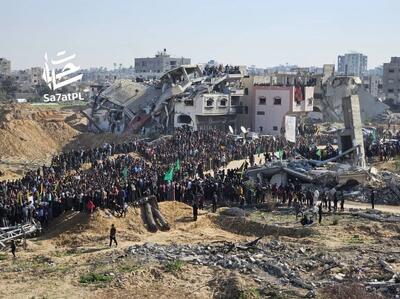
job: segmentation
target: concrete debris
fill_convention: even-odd
[[[318,107],[319,111],[321,111],[324,121],[340,122],[344,120],[343,115],[342,98],[353,95],[357,95],[360,99],[360,104],[361,120],[364,122],[373,119],[388,119],[388,111],[390,107],[379,100],[366,91],[365,89],[361,88],[361,81],[358,77],[350,76],[335,76],[330,78],[321,85],[316,87],[316,96],[319,100],[315,101],[314,106]]]
[[[201,70],[198,65],[183,65],[165,73],[159,80],[149,83],[126,80],[118,80],[108,86],[100,86],[98,93],[93,95],[94,100],[91,108],[84,111],[84,115],[89,119],[89,130],[100,132],[113,132],[117,133],[128,132],[140,133],[148,135],[153,132],[166,133],[177,127],[190,126],[196,131],[206,125],[214,124],[224,129],[229,125],[234,126],[237,110],[241,108],[239,101],[240,96],[244,95],[244,90],[240,81],[243,76],[242,72],[239,68],[231,67],[221,70]]]
[[[254,241],[246,244],[236,244],[229,242],[224,242],[208,244],[175,244],[165,245],[150,243],[142,245],[132,245],[126,251],[126,256],[132,256],[139,261],[164,264],[180,260],[193,265],[212,267],[234,270],[251,277],[260,284],[269,284],[273,282],[280,285],[290,285],[294,288],[298,288],[313,293],[319,288],[336,284],[341,284],[347,281],[356,281],[363,284],[372,291],[379,290],[390,295],[396,293],[399,286],[399,274],[394,269],[392,265],[396,265],[398,258],[398,253],[383,258],[380,251],[375,252],[361,249],[356,252],[351,263],[347,263],[346,257],[340,252],[328,251],[322,251],[312,246],[302,244],[286,243],[275,239],[268,242],[258,242]],[[393,277],[387,281],[372,281],[376,274],[369,274],[364,271],[368,268],[382,269]],[[314,275],[317,271],[320,275]]]
[[[366,212],[360,211],[352,212],[352,215],[365,218],[370,220],[382,222],[395,223],[400,223],[400,216],[392,215],[375,210],[373,211],[364,211]]]
[[[375,197],[375,204],[400,204],[400,175],[387,171],[379,171],[372,166],[370,169],[343,163],[299,159],[295,160],[285,160],[268,162],[263,165],[250,167],[245,171],[245,176],[251,180],[259,183],[286,187],[289,183],[289,179],[300,181],[304,188],[318,189],[321,192],[325,192],[330,189],[335,188],[346,199],[350,199],[365,202],[370,202],[371,190],[375,190],[375,193],[380,195]]]
[[[201,244],[189,245],[164,245],[147,243],[143,245],[136,245],[130,246],[127,250],[127,254],[133,254],[139,259],[164,263],[176,260],[181,260],[192,264],[236,270],[242,273],[264,273],[272,276],[278,279],[282,279],[296,287],[311,290],[315,288],[312,284],[303,280],[300,274],[302,268],[287,264],[288,261],[280,251],[281,246],[286,246],[276,241],[271,241],[270,243],[262,244],[255,246],[236,245],[230,242],[214,245]],[[261,281],[268,281],[268,276],[258,274],[257,279]]]

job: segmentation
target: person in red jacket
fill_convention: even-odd
[[[87,204],[87,208],[90,215],[92,215],[92,214],[94,210],[95,206],[92,200],[90,198]]]

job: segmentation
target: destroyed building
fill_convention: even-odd
[[[236,127],[236,114],[241,112],[240,98],[244,93],[240,80],[243,76],[239,68],[230,66],[222,67],[208,67],[202,71],[198,65],[184,65],[166,72],[158,81],[149,83],[143,82],[135,82],[131,80],[118,80],[108,87],[102,87],[98,93],[93,98],[93,107],[83,112],[89,120],[89,130],[97,132],[111,132],[120,133],[128,131],[146,133],[156,131],[164,133],[173,131],[174,128],[185,126],[191,127],[195,130],[214,127],[226,130],[229,125]]]
[[[214,127],[213,128],[225,129],[230,125],[235,128],[236,115],[240,107],[240,98],[244,92],[239,80],[243,77],[240,71],[207,73],[207,71],[202,72],[198,66],[193,66],[183,66],[168,72],[161,78],[162,86],[162,94],[160,104],[165,106],[165,126],[171,126],[172,122],[174,127],[189,126],[196,130]],[[154,114],[156,115],[163,110],[160,105]]]
[[[389,106],[383,103],[377,98],[371,95],[368,91],[361,87],[362,82],[359,77],[351,76],[333,76],[328,79],[324,78],[325,81],[319,80],[316,86],[314,95],[315,99],[315,107],[314,111],[321,113],[319,117],[324,121],[339,122],[343,122],[342,99],[346,94],[348,89],[357,86],[359,86],[356,93],[360,101],[360,109],[362,122],[368,122],[380,118],[389,110]]]
[[[92,107],[83,111],[84,115],[89,119],[88,130],[96,132],[106,132],[121,133],[125,131],[139,129],[144,122],[149,119],[149,113],[152,105],[154,105],[161,92],[153,86],[135,82],[131,80],[117,80],[112,85],[101,88],[98,94],[94,96]]]

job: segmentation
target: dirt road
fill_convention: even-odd
[[[400,206],[388,205],[384,205],[378,204],[380,205],[375,205],[375,209],[380,211],[389,213],[400,214]],[[351,201],[345,201],[345,208],[347,209],[351,208],[358,209],[371,209],[371,204],[367,203]]]

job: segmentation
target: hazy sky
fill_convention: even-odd
[[[65,0],[2,0],[0,18],[0,56],[12,60],[12,70],[43,65],[45,51],[52,57],[58,51],[64,50],[77,55],[75,62],[83,67],[98,66],[112,67],[114,62],[126,66],[134,65],[134,57],[149,57],[165,47],[171,55],[192,58],[192,62],[206,62],[212,58],[223,63],[254,65],[264,67],[288,63],[302,66],[321,65],[325,63],[336,63],[336,55],[350,51],[359,51],[369,56],[369,69],[400,55],[400,40],[398,34],[400,27],[400,0],[367,1],[363,0],[335,0],[331,1],[311,0],[245,0],[145,0],[141,1],[129,0]]]

